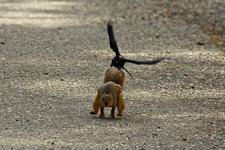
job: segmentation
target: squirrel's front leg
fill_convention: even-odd
[[[104,116],[104,107],[100,108],[101,110],[100,116],[98,117],[103,118]]]
[[[116,108],[112,108],[111,113],[111,117],[114,118],[115,118],[115,113],[114,115],[115,109]]]

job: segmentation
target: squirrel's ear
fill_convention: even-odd
[[[101,97],[101,99],[107,94],[105,93],[103,93]]]
[[[111,101],[113,99],[113,95],[112,97],[111,93],[108,93],[108,96],[109,94]]]

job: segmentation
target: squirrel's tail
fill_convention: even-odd
[[[126,80],[126,76],[124,72],[123,71],[123,70],[115,68],[116,67],[112,67],[108,69],[107,69],[105,73],[104,79],[104,83],[108,82],[109,81],[110,81],[114,82],[118,84],[123,88],[124,85]]]

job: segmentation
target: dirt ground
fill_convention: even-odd
[[[26,150],[31,149],[67,150],[82,149],[189,149],[225,149],[225,63],[225,0],[185,0],[181,1],[175,0],[127,0],[119,1],[108,0],[104,1],[98,0],[66,0],[62,1],[54,0],[33,1],[27,0],[0,0],[0,7],[0,139],[0,149]],[[115,35],[121,54],[127,58],[138,60],[150,60],[161,57],[166,58],[161,63],[152,66],[127,64],[124,67],[132,73],[133,77],[128,76],[123,92],[126,108],[122,117],[110,118],[110,108],[105,109],[106,117],[100,118],[89,114],[98,87],[102,85],[104,72],[110,67],[111,60],[115,55],[109,46],[106,24],[109,19],[113,21]]]

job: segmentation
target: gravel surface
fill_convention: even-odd
[[[225,53],[225,9],[225,0],[218,0],[177,0],[128,0],[118,1],[108,0],[104,1],[98,0],[70,0],[59,1],[53,0],[37,1],[23,0],[19,1],[13,0],[0,0],[0,120],[0,149],[63,149],[67,150],[76,149],[225,149],[225,81],[224,77]],[[133,78],[127,75],[127,82],[123,92],[126,108],[122,117],[110,118],[110,109],[105,109],[106,118],[101,118],[89,114],[98,87],[102,86],[104,73],[111,63],[111,58],[115,55],[110,48],[106,28],[106,24],[109,19],[113,20],[115,35],[121,54],[130,59],[143,60],[150,60],[160,57],[166,58],[163,62],[152,66],[126,64],[125,68],[133,74]]]

